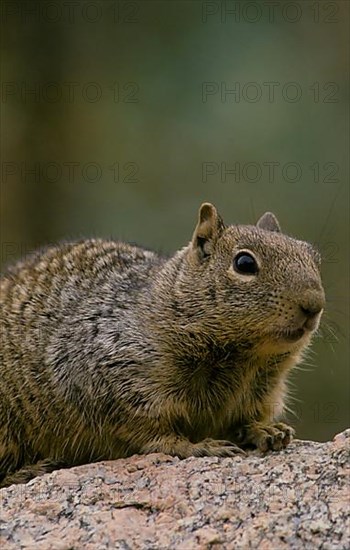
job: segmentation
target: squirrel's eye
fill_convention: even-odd
[[[234,259],[233,264],[235,271],[242,274],[253,275],[258,272],[258,266],[256,261],[253,256],[246,252],[239,252]]]

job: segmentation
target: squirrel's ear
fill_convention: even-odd
[[[276,217],[273,213],[269,212],[267,212],[261,216],[256,225],[258,228],[270,231],[276,232],[280,232],[281,230],[279,223]]]
[[[217,240],[224,230],[225,226],[215,207],[209,203],[203,203],[200,208],[198,222],[192,238],[192,247],[199,255],[202,258],[209,256],[212,252]]]

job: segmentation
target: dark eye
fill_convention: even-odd
[[[235,271],[242,274],[253,275],[258,272],[258,267],[257,263],[255,259],[252,255],[247,252],[239,252],[234,259],[233,264]]]

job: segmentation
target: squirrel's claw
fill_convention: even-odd
[[[228,457],[232,457],[238,455],[246,455],[245,451],[239,447],[235,443],[225,440],[218,440],[207,438],[194,445],[193,452],[194,456],[209,456]]]
[[[257,423],[250,426],[247,430],[245,442],[254,444],[260,451],[265,452],[269,450],[277,451],[286,447],[292,440],[295,432],[293,428],[285,424],[280,422],[281,423],[269,424]]]

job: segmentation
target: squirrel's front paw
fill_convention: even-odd
[[[232,457],[238,454],[243,455],[247,454],[243,450],[235,444],[229,441],[225,440],[219,440],[208,438],[193,445],[193,456],[209,456],[228,457]]]
[[[263,452],[270,450],[278,451],[287,446],[291,441],[295,433],[295,430],[282,422],[273,424],[266,424],[258,422],[248,427],[246,436],[246,442],[254,444],[257,448]]]

